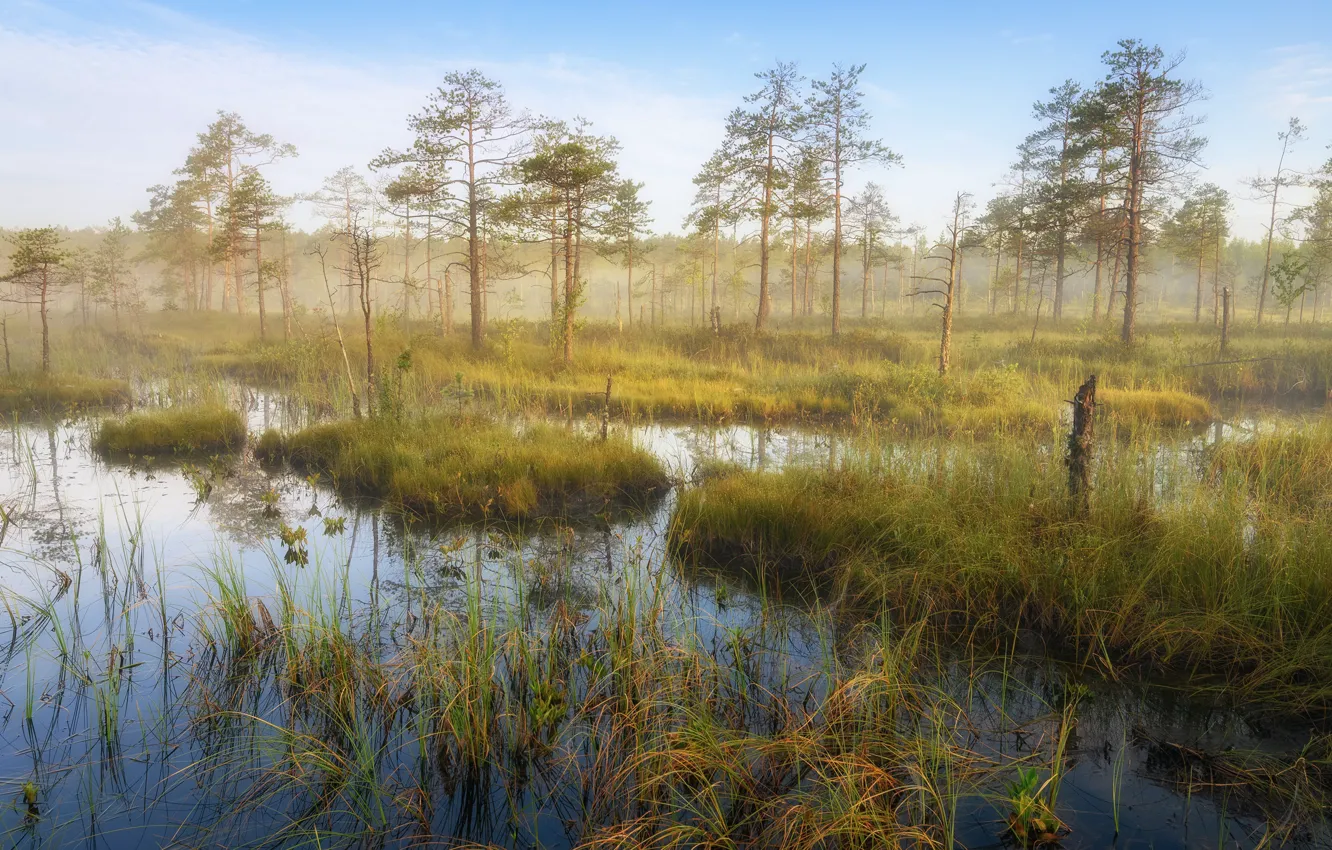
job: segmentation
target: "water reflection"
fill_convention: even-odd
[[[660,588],[667,631],[704,644],[720,658],[741,644],[752,661],[745,673],[764,683],[808,681],[806,700],[824,696],[818,675],[858,652],[867,629],[822,610],[779,599],[725,576],[684,574],[667,563],[665,536],[672,496],[643,514],[608,521],[434,528],[409,527],[369,505],[342,502],[318,482],[262,469],[246,456],[219,460],[206,500],[174,464],[152,461],[108,465],[91,454],[91,422],[14,425],[0,448],[0,487],[5,513],[0,569],[10,635],[0,665],[0,786],[16,800],[25,781],[42,789],[37,821],[26,804],[0,811],[0,825],[12,845],[86,841],[92,846],[264,843],[272,825],[260,821],[230,822],[227,816],[256,792],[244,775],[226,770],[235,730],[200,729],[189,714],[193,665],[210,649],[193,624],[198,613],[214,607],[224,567],[245,595],[275,599],[280,589],[311,605],[337,600],[337,617],[389,651],[421,633],[432,605],[464,613],[478,584],[489,615],[534,627],[578,611],[584,638],[597,631],[599,607],[650,587]],[[1239,748],[1289,756],[1308,746],[1309,730],[1301,724],[1257,721],[1244,711],[1184,698],[1165,684],[1087,681],[1051,659],[1028,657],[999,668],[973,659],[944,663],[936,684],[967,707],[966,732],[977,751],[1000,761],[1046,752],[1069,689],[1082,685],[1059,810],[1072,828],[1065,846],[1101,847],[1113,842],[1122,847],[1263,846],[1274,803],[1201,780],[1195,756]],[[653,424],[632,427],[630,436],[686,481],[718,461],[766,471],[797,464],[834,466],[850,458],[934,468],[952,462],[954,449],[942,442],[864,441],[837,432],[735,425],[712,427]],[[513,787],[478,789],[464,783],[429,820],[437,834],[514,846],[569,846],[579,839],[567,824],[579,790],[530,776]],[[1005,811],[998,788],[958,802],[958,842],[973,847],[1001,844]],[[1161,444],[1140,462],[1179,475],[1208,444],[1270,427],[1254,418]],[[254,431],[309,422],[310,413],[269,394],[240,390],[235,398]],[[284,524],[307,532],[310,567],[285,566],[277,534]],[[1305,846],[1329,846],[1325,822],[1291,817],[1287,842]],[[256,692],[253,715],[281,719],[282,701]],[[1158,491],[1168,499],[1170,479],[1161,477]]]

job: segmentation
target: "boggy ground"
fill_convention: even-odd
[[[91,332],[56,340],[59,374],[132,385],[134,434],[153,436],[159,459],[204,435],[181,414],[217,410],[238,378],[276,387],[309,416],[261,435],[188,475],[137,468],[110,451],[116,486],[196,505],[159,528],[136,506],[74,526],[69,464],[99,431],[14,431],[15,486],[4,502],[7,548],[28,566],[0,595],[11,629],[0,685],[10,702],[0,778],[12,792],[0,825],[17,844],[84,840],[103,831],[197,845],[761,846],[1038,844],[1101,847],[1116,831],[1153,845],[1182,840],[1170,817],[1250,846],[1327,846],[1329,645],[1329,433],[1315,422],[1196,446],[1194,427],[1236,399],[1317,401],[1326,391],[1326,334],[1315,327],[1237,335],[1231,363],[1218,366],[1209,328],[1154,328],[1132,352],[1082,327],[1056,327],[1031,344],[1028,330],[982,319],[960,328],[954,374],[933,374],[931,335],[902,323],[858,327],[832,346],[811,328],[773,334],[585,330],[574,368],[553,367],[541,326],[505,325],[484,352],[385,323],[377,330],[379,396],[354,419],[340,354],[327,331],[310,322],[292,343],[235,344],[249,327],[230,317],[186,317],[126,338]],[[824,462],[765,472],[705,462],[673,480],[625,424],[650,419],[790,421],[840,436]],[[1061,439],[1064,399],[1093,370],[1105,388],[1092,492],[1085,506],[1069,500]],[[243,547],[168,539],[200,518],[245,525]],[[576,521],[626,496],[647,512],[592,531]],[[47,464],[55,504],[43,513],[19,499],[42,488]],[[599,438],[606,375],[613,377],[608,440]],[[532,537],[508,519],[552,519]],[[454,519],[425,530],[410,517]],[[1190,709],[1152,712],[1174,699]]]
[[[568,415],[603,410],[606,377],[613,378],[612,413],[626,418],[778,422],[876,422],[910,431],[977,434],[1046,431],[1062,418],[1071,391],[1091,373],[1100,375],[1105,414],[1125,424],[1193,425],[1209,419],[1224,400],[1286,404],[1322,404],[1332,386],[1332,331],[1323,326],[1235,327],[1228,353],[1220,355],[1217,331],[1208,324],[1183,323],[1145,327],[1140,341],[1129,350],[1109,330],[1068,323],[1043,328],[1034,340],[1025,322],[1004,318],[962,317],[957,324],[950,376],[936,375],[937,335],[931,322],[902,318],[850,325],[839,340],[831,342],[821,328],[800,326],[757,337],[745,328],[727,328],[720,334],[684,327],[623,330],[592,324],[579,337],[575,363],[567,368],[553,355],[545,323],[504,322],[493,326],[484,349],[474,352],[463,332],[441,338],[433,327],[379,320],[374,337],[381,404],[420,410],[454,407],[479,399],[510,412]],[[321,409],[346,415],[351,409],[345,365],[330,327],[308,319],[297,324],[293,340],[258,343],[252,321],[231,315],[146,316],[142,332],[126,337],[68,327],[56,335],[56,372],[164,384],[223,378],[277,387]],[[364,396],[364,339],[351,326],[343,331],[358,392]]]

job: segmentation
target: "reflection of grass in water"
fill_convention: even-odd
[[[1245,696],[1310,706],[1332,703],[1332,512],[1326,499],[1316,505],[1301,495],[1314,486],[1328,492],[1321,463],[1329,448],[1278,436],[1214,451],[1215,476],[1199,477],[1185,460],[1152,459],[1136,444],[1106,446],[1097,466],[1095,495],[1086,514],[1073,510],[1066,495],[1066,474],[1059,462],[1034,444],[1005,443],[945,454],[941,445],[938,463],[849,464],[829,470],[794,469],[779,473],[734,472],[711,478],[681,494],[671,525],[672,548],[678,553],[823,585],[874,610],[886,603],[906,619],[969,625],[980,634],[1016,621],[1081,657],[1100,659],[1111,671],[1122,660],[1223,671]],[[1261,469],[1256,490],[1248,485],[1244,469]],[[1243,465],[1254,451],[1263,458],[1258,466]],[[1168,485],[1171,499],[1158,495]]]
[[[1008,660],[943,652],[927,622],[894,624],[888,615],[841,641],[822,640],[822,657],[792,666],[787,620],[765,615],[749,627],[725,626],[711,633],[675,595],[664,571],[626,568],[624,586],[607,583],[587,610],[548,596],[539,611],[508,597],[490,599],[467,572],[463,605],[449,608],[414,590],[415,566],[404,564],[407,610],[381,608],[376,592],[352,587],[348,563],[313,555],[307,568],[287,566],[273,550],[271,593],[255,598],[242,563],[224,551],[206,561],[203,582],[210,604],[186,621],[194,651],[172,673],[190,685],[164,691],[162,717],[186,713],[172,728],[162,724],[164,751],[183,744],[189,762],[172,773],[204,794],[184,824],[187,833],[222,845],[263,841],[352,846],[390,836],[406,842],[443,834],[464,841],[523,843],[539,821],[557,816],[579,846],[693,846],[723,843],[810,848],[861,842],[951,847],[957,834],[959,805],[995,800],[1017,767],[1060,767],[1066,759],[1077,700],[1046,707],[1033,692],[1029,707],[1011,694],[1026,687],[1007,677]],[[111,595],[110,621],[124,624],[104,638],[114,660],[137,609],[164,623],[167,605],[124,589]],[[984,741],[1020,726],[1036,735],[1036,751],[1017,757]],[[106,563],[104,585],[132,589],[133,559],[115,558]],[[977,696],[980,681],[1004,673],[1007,697],[996,703]],[[99,758],[56,773],[64,781],[101,770]],[[138,751],[124,735],[134,712],[117,716],[123,758]],[[1327,793],[1317,781],[1305,789],[1312,806]],[[90,718],[90,738],[106,732]],[[59,617],[57,599],[45,607]]]
[[[191,455],[234,451],[243,446],[246,438],[245,422],[238,412],[223,407],[204,406],[200,407],[169,408],[137,413],[118,419],[107,419],[100,422],[92,445],[101,454],[111,456],[161,457],[167,455]]]

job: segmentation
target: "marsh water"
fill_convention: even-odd
[[[655,582],[666,589],[673,625],[715,645],[748,634],[789,669],[817,671],[856,630],[837,609],[759,592],[742,579],[681,570],[666,555],[671,493],[643,513],[564,526],[411,528],[367,505],[341,501],[324,482],[262,468],[246,455],[186,474],[177,463],[145,458],[109,464],[91,452],[92,419],[10,424],[0,439],[0,580],[6,591],[0,668],[0,830],[5,846],[268,846],[286,814],[279,802],[231,818],[248,780],[216,768],[216,744],[193,719],[191,662],[206,650],[195,619],[209,607],[218,564],[238,568],[246,594],[263,598],[287,581],[310,599],[345,594],[348,618],[372,617],[387,646],[411,627],[418,599],[463,608],[474,576],[491,615],[538,622],[558,603],[590,612],[598,601]],[[1298,752],[1310,736],[1309,722],[1283,718],[1266,708],[1225,705],[1186,695],[1172,682],[1103,679],[1029,652],[999,668],[961,661],[940,671],[940,685],[968,704],[978,750],[1015,757],[1048,745],[1069,687],[1084,687],[1058,804],[1070,847],[1259,847],[1277,840],[1268,833],[1283,803],[1194,780],[1196,754],[1255,750],[1286,758]],[[866,445],[831,430],[654,424],[623,427],[683,481],[714,460],[770,470],[789,464],[828,464]],[[580,792],[553,781],[487,788],[485,801],[460,801],[435,811],[430,831],[441,839],[518,847],[566,847],[577,842],[560,813]],[[956,840],[968,848],[1008,843],[1001,791],[958,800]],[[305,412],[280,396],[240,388],[232,400],[247,410],[251,431],[303,422]],[[1263,417],[1235,417],[1225,425],[1163,444],[1160,452],[1183,459],[1231,431],[1265,427]],[[278,534],[284,524],[307,532],[309,565],[287,564]],[[1296,846],[1332,846],[1326,823],[1313,819],[1279,837]],[[921,449],[884,438],[874,449],[910,461]],[[283,706],[279,701],[255,704],[255,714],[281,724]],[[196,487],[202,478],[211,483],[205,499]]]

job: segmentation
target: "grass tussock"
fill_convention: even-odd
[[[91,377],[75,374],[17,376],[0,382],[0,415],[60,413],[83,409],[114,407],[126,404],[131,400],[130,386],[124,381]]]
[[[1209,456],[1211,470],[1218,475],[1233,473],[1240,475],[1253,489],[1257,501],[1289,504],[1318,515],[1332,508],[1332,428],[1324,423],[1300,428],[1290,428],[1255,436],[1247,439],[1226,441],[1214,447]]]
[[[240,413],[227,408],[212,406],[169,408],[138,413],[118,419],[107,419],[100,423],[93,444],[98,453],[109,456],[153,456],[203,454],[236,451],[244,445],[246,438],[246,424]]]
[[[1097,400],[1100,408],[1111,419],[1123,424],[1172,427],[1207,424],[1212,418],[1211,406],[1207,400],[1191,393],[1177,390],[1155,390],[1106,388],[1099,391]]]
[[[1114,453],[1098,462],[1090,508],[1078,511],[1067,497],[1066,472],[1058,457],[1016,444],[964,450],[941,444],[916,456],[884,467],[722,474],[682,493],[671,523],[671,549],[686,559],[807,582],[875,610],[883,604],[910,621],[923,619],[980,630],[1018,622],[1065,651],[1103,660],[1112,670],[1127,660],[1224,672],[1271,697],[1292,688],[1308,703],[1332,704],[1332,513],[1325,498],[1317,510],[1306,497],[1319,454],[1303,446],[1283,468],[1264,462],[1261,472],[1199,480],[1187,461],[1142,461],[1140,456]],[[1248,483],[1256,473],[1259,493]]]
[[[617,437],[602,441],[555,426],[537,426],[518,430],[483,419],[438,417],[402,422],[387,420],[346,421],[317,425],[285,437],[282,453],[299,470],[324,474],[345,494],[381,500],[411,516],[426,519],[497,516],[518,519],[559,514],[571,510],[599,510],[611,505],[640,504],[669,485],[664,469],[650,454]]]

